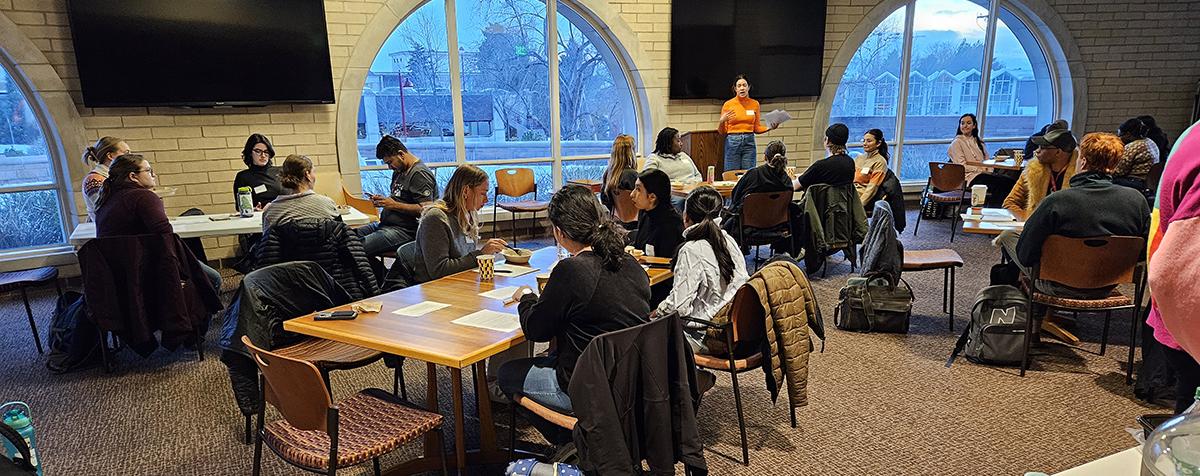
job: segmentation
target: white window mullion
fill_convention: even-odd
[[[557,28],[557,0],[547,0],[547,24],[546,29],[549,82],[550,140],[552,163],[552,183],[555,191],[563,185],[562,166],[561,133],[560,90],[559,77],[559,58],[557,46],[558,39]]]
[[[455,0],[445,0],[446,21],[450,87],[453,116],[456,163],[461,164],[465,162],[466,155],[465,150],[465,125],[462,94],[461,61],[458,51],[458,44]]]
[[[991,71],[998,20],[999,0],[994,0],[989,4],[988,23],[984,46],[984,61],[980,81],[980,91],[977,108],[977,113],[978,122],[976,135],[984,138],[985,126],[988,116],[986,109],[989,95]]]
[[[900,177],[905,122],[907,111],[909,76],[911,72],[911,62],[916,0],[910,0],[906,6],[900,74],[899,83],[898,99],[896,132],[894,140],[896,144],[894,156],[891,166],[895,174]]]

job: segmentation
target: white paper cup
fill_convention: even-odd
[[[987,186],[982,184],[971,185],[971,203],[973,207],[980,207],[986,202],[987,190]]]

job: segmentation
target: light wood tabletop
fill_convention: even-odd
[[[984,208],[980,209],[968,208],[961,216],[963,224],[963,232],[988,235],[997,235],[1007,230],[1019,231],[1023,229],[1024,222],[1017,219],[1009,210],[1002,208]]]
[[[1023,164],[1018,164],[1014,159],[1010,158],[999,160],[994,158],[981,161],[967,161],[966,165],[998,170],[1010,170],[1019,171],[1023,170]]]
[[[676,197],[683,198],[687,196],[692,191],[701,186],[710,186],[717,190],[723,198],[730,198],[736,182],[734,181],[717,181],[711,184],[702,181],[693,183],[672,183],[672,195]]]

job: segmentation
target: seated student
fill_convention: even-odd
[[[661,170],[666,173],[670,181],[697,182],[704,179],[691,158],[687,153],[682,151],[683,145],[677,130],[668,126],[660,131],[657,137],[654,152],[647,157],[642,172],[655,169]]]
[[[682,239],[683,223],[682,219],[671,203],[671,187],[669,178],[662,170],[652,169],[641,172],[631,197],[635,205],[639,210],[638,221],[639,225],[631,240],[631,245],[650,256],[667,257],[674,257],[676,250]]]
[[[882,131],[878,129],[870,129],[864,134],[862,145],[864,152],[854,158],[855,169],[854,184],[862,203],[872,202],[879,190],[880,186],[885,179],[888,168],[887,163],[890,157],[887,144]]]
[[[273,165],[272,160],[275,155],[275,151],[269,139],[264,134],[254,133],[249,136],[245,144],[241,156],[248,169],[237,172],[233,185],[234,203],[237,208],[237,190],[242,187],[250,187],[253,205],[256,210],[260,210],[279,195],[285,193],[278,179],[279,168]]]
[[[637,178],[636,164],[634,156],[634,138],[625,134],[619,134],[614,141],[608,166],[602,178],[602,190],[600,196],[601,203],[608,208],[613,215],[617,215],[617,196],[622,190],[631,192],[634,188]],[[628,229],[636,229],[636,220],[631,223],[621,223]]]
[[[1059,119],[1051,123],[1047,124],[1028,138],[1023,149],[1024,157],[1027,160],[1032,159],[1035,155],[1036,149],[1039,147],[1033,141],[1034,138],[1042,136],[1048,132],[1054,130],[1069,130],[1069,125],[1067,121],[1063,119]]]
[[[985,205],[993,208],[999,205],[1003,197],[1007,196],[1013,186],[1014,180],[1008,176],[991,172],[981,167],[967,165],[967,162],[981,162],[989,157],[988,152],[978,133],[976,115],[967,113],[961,116],[955,138],[948,149],[947,154],[950,162],[964,165],[966,173],[965,180],[967,188],[974,185],[984,185],[988,187],[988,197]]]
[[[1151,166],[1160,160],[1160,150],[1154,141],[1148,138],[1149,129],[1139,118],[1133,118],[1124,122],[1117,130],[1117,134],[1124,145],[1124,151],[1121,159],[1114,168],[1112,176],[1126,180],[1121,185],[1131,186],[1135,188],[1145,188],[1145,183]]]
[[[94,145],[87,148],[82,156],[84,164],[95,163],[95,167],[82,179],[81,188],[85,203],[88,221],[95,222],[96,202],[99,196],[104,180],[108,178],[110,165],[115,158],[130,152],[129,146],[120,138],[106,136],[99,139]]]
[[[848,127],[841,123],[835,123],[828,127],[823,138],[823,144],[829,156],[824,159],[814,162],[797,180],[798,184],[801,189],[817,184],[827,184],[831,186],[841,186],[853,183],[855,176],[855,160],[848,156],[846,145],[849,135]]]
[[[556,351],[548,356],[513,360],[500,367],[498,374],[500,388],[508,395],[521,395],[556,411],[570,414],[573,407],[567,390],[576,361],[594,337],[647,322],[650,311],[650,288],[647,274],[632,256],[624,252],[624,229],[603,215],[593,193],[584,187],[568,185],[555,194],[549,204],[549,217],[555,238],[571,255],[555,265],[540,297],[527,287],[521,287],[513,295],[519,301],[518,310],[521,327],[526,339],[535,342],[548,342],[553,339],[557,344]],[[569,440],[570,433],[534,416],[532,423],[554,444]]]
[[[1009,235],[997,238],[1018,268],[1027,273],[1040,261],[1043,244],[1050,235],[1059,235],[1075,238],[1102,236],[1147,236],[1150,224],[1150,208],[1139,192],[1130,188],[1114,185],[1110,173],[1121,158],[1124,147],[1115,135],[1107,133],[1092,133],[1086,135],[1079,147],[1079,173],[1070,178],[1071,187],[1046,197],[1027,219],[1019,238]],[[1079,289],[1048,281],[1039,281],[1035,286],[1044,293],[1070,298],[1093,299],[1107,296],[1113,288],[1093,289]],[[1053,140],[1048,133],[1046,139]]]
[[[787,165],[786,148],[782,141],[776,140],[769,143],[765,149],[764,160],[762,164],[747,171],[737,182],[731,194],[731,201],[730,213],[735,215],[740,213],[746,195],[753,193],[764,193],[793,190],[793,184],[791,178],[786,170]]]
[[[1035,136],[1032,140],[1038,147],[1035,153],[1036,160],[1028,162],[1010,193],[1003,202],[1003,207],[1010,211],[1020,220],[1024,220],[1031,215],[1043,200],[1053,193],[1071,187],[1071,178],[1076,174],[1077,145],[1073,134],[1068,129],[1053,129],[1043,135]]]
[[[384,135],[376,146],[376,157],[384,162],[393,171],[390,196],[374,195],[370,197],[374,205],[381,208],[380,222],[356,229],[364,242],[364,250],[368,256],[376,256],[386,252],[396,251],[399,246],[412,241],[418,232],[418,217],[422,216],[422,210],[438,198],[436,179],[433,171],[412,154],[400,140],[389,135]]]
[[[476,257],[482,254],[493,254],[499,252],[507,243],[501,239],[489,239],[482,242],[482,248],[475,248],[480,241],[477,213],[488,200],[489,183],[488,174],[474,165],[462,165],[457,168],[447,184],[442,200],[436,202],[422,213],[414,243],[407,249],[398,254],[398,259],[409,272],[418,284],[477,267]]]
[[[173,233],[173,228],[166,215],[162,199],[152,191],[157,185],[156,176],[148,161],[138,154],[125,154],[115,158],[109,168],[109,177],[105,180],[96,205],[96,238],[150,234],[166,234]],[[201,267],[215,289],[219,290],[221,279],[219,272],[200,261]]]
[[[723,198],[714,188],[703,186],[692,191],[685,200],[683,243],[679,248],[673,267],[673,285],[667,297],[658,304],[652,316],[662,316],[677,312],[680,316],[708,320],[723,306],[731,301],[738,288],[747,281],[748,277],[744,259],[735,240],[716,224],[723,206]],[[704,329],[690,323],[684,333],[695,352],[704,352]]]
[[[306,156],[293,154],[287,157],[280,168],[279,177],[280,183],[286,189],[295,193],[278,196],[265,207],[263,214],[263,228],[264,234],[272,226],[296,219],[305,218],[334,218],[340,215],[335,202],[329,197],[316,193],[313,189],[316,180],[311,159]]]

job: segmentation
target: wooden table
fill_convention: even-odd
[[[567,181],[567,184],[574,185],[580,185],[588,188],[594,193],[600,193],[602,190],[602,182],[597,180],[587,179],[572,179]]]
[[[672,185],[672,195],[680,198],[684,198],[692,191],[702,186],[712,186],[723,198],[728,199],[731,197],[734,186],[725,184],[719,186],[701,181],[702,182],[689,183],[685,183],[680,186]]]
[[[1023,170],[1024,161],[1019,166],[1016,162],[1015,159],[1009,158],[1005,160],[997,160],[994,158],[981,161],[967,161],[965,165],[998,170],[1010,170],[1019,171]]]
[[[1142,449],[1140,445],[1125,450],[1055,474],[1055,476],[1098,476],[1121,475],[1136,475],[1141,467]]]
[[[519,277],[506,277],[497,273],[493,281],[481,281],[474,269],[370,298],[364,301],[382,301],[382,312],[360,315],[357,319],[344,321],[315,321],[312,314],[285,321],[284,330],[345,343],[427,362],[427,407],[434,412],[438,411],[436,365],[449,367],[451,377],[455,432],[455,459],[449,463],[460,469],[468,465],[468,455],[472,464],[494,464],[508,461],[508,453],[497,446],[486,376],[486,359],[523,342],[523,331],[502,332],[455,324],[450,321],[483,309],[516,314],[516,304],[505,306],[502,301],[479,296],[483,292],[509,286],[528,286],[536,290],[536,275],[546,272],[557,261],[556,248],[548,247],[534,252],[529,265],[539,270]],[[473,367],[480,425],[480,450],[467,453],[465,444],[462,369]],[[406,463],[390,473],[403,474],[437,470],[441,464],[440,448],[436,446],[432,436],[426,436],[423,457]],[[427,301],[445,303],[451,306],[417,317],[410,317],[393,314],[394,310]],[[651,284],[661,283],[673,276],[669,269],[647,269]],[[349,303],[330,310],[350,309]]]
[[[262,212],[256,212],[250,217],[239,217],[229,218],[230,214],[226,213],[222,214],[202,215],[178,217],[170,219],[174,232],[182,238],[190,238],[261,233],[263,224]],[[70,235],[69,241],[72,245],[79,246],[96,237],[96,230],[94,222],[80,223]],[[370,217],[353,208],[349,208],[340,218],[348,225],[362,225],[370,222]],[[215,222],[208,217],[224,218]]]
[[[1024,221],[1018,221],[1014,215],[1009,210],[1001,208],[982,208],[982,214],[975,214],[971,212],[972,208],[968,208],[966,213],[962,214],[963,224],[963,233],[969,233],[991,235],[997,235],[1006,230],[1011,230],[1019,232],[1023,229]],[[971,217],[978,217],[983,216],[990,218],[988,219],[971,219]],[[995,221],[989,220],[995,216]]]

